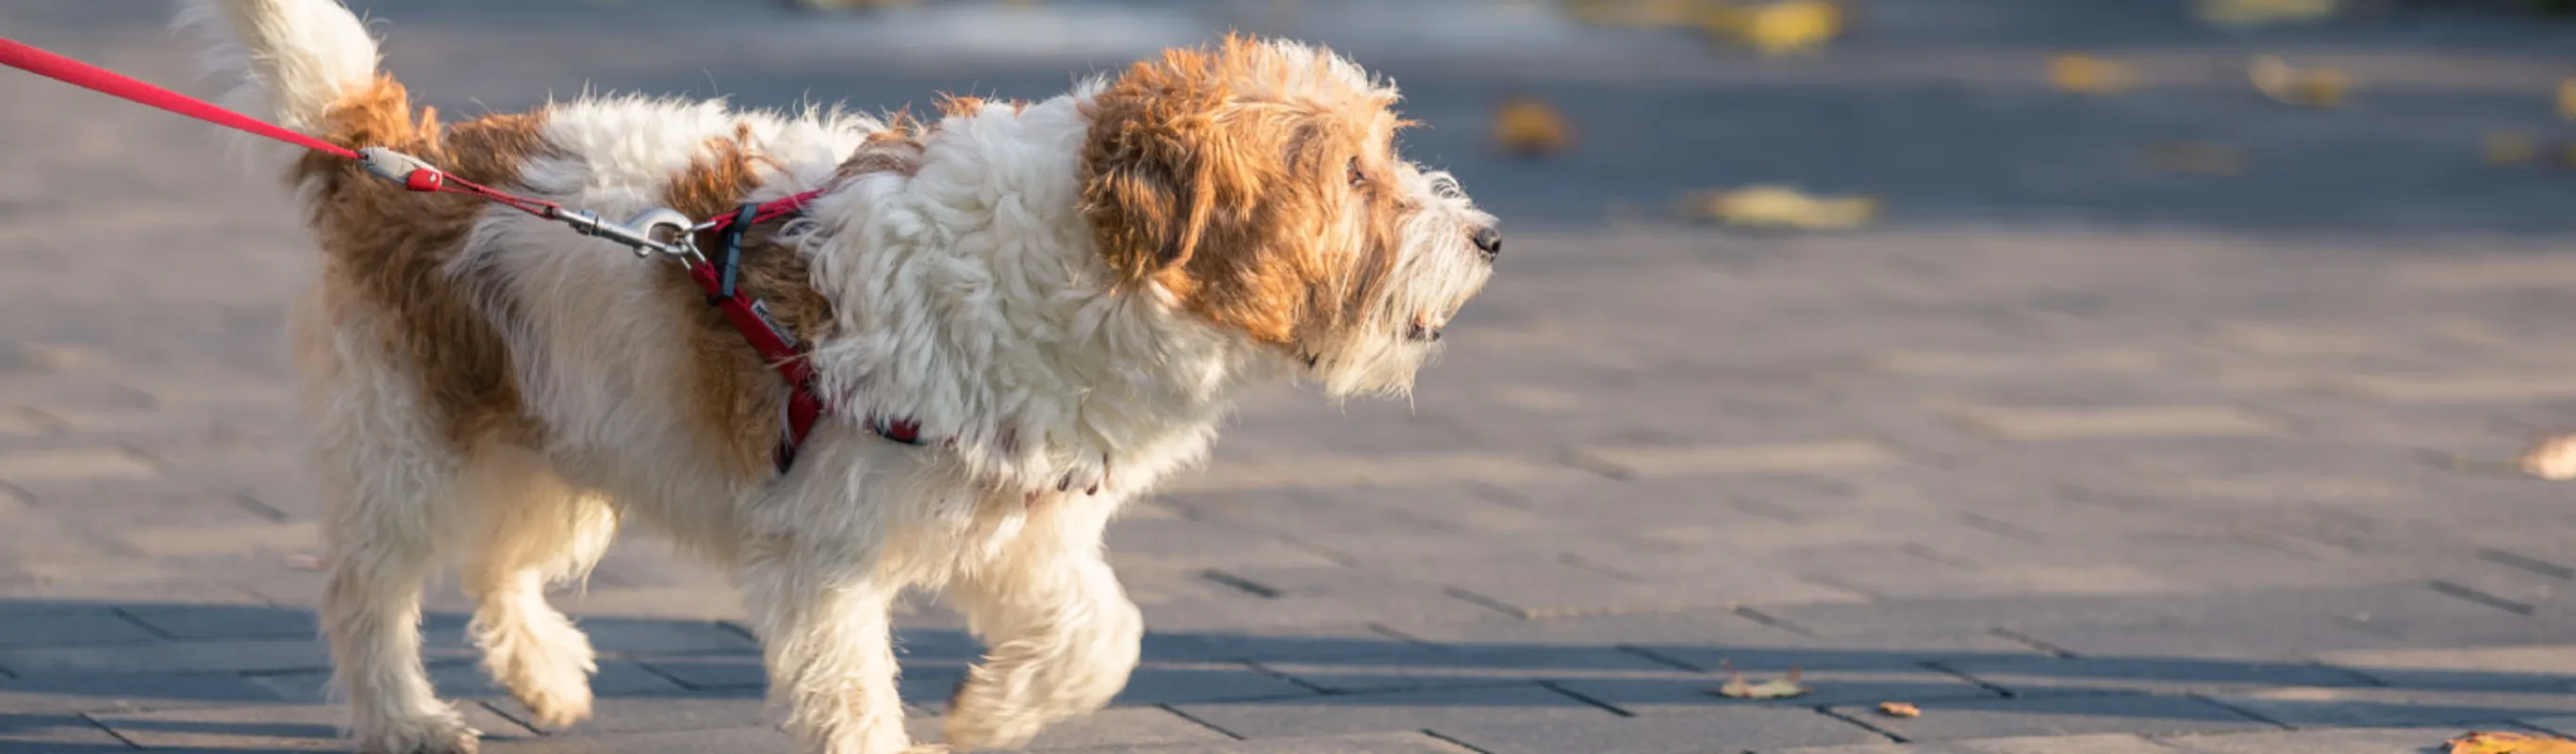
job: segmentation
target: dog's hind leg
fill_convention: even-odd
[[[479,456],[458,502],[474,511],[472,557],[464,570],[464,590],[477,604],[469,632],[491,677],[532,713],[536,722],[550,728],[562,728],[590,716],[592,699],[589,676],[596,671],[593,648],[585,635],[546,601],[544,590],[550,584],[580,580],[600,558],[617,533],[618,517],[603,499],[567,487],[533,451],[498,446]]]
[[[1103,707],[1124,687],[1139,657],[1142,631],[1141,613],[1123,592],[1099,547],[1108,507],[1055,505],[1034,512],[1019,540],[997,552],[991,561],[962,568],[949,592],[965,610],[973,628],[989,649],[956,692],[945,725],[945,741],[958,748],[1014,748],[1027,742],[1045,725]]]
[[[787,711],[783,726],[806,754],[890,754],[912,751],[895,682],[896,665],[888,610],[902,586],[882,571],[886,533],[881,523],[865,513],[824,526],[807,517],[801,530],[755,535],[745,552],[737,577],[765,653],[771,703]]]
[[[333,689],[348,701],[349,726],[360,751],[370,754],[460,754],[477,750],[477,735],[453,708],[437,699],[420,657],[420,597],[445,525],[446,507],[465,460],[426,417],[415,386],[383,356],[372,322],[362,315],[334,320],[320,308],[318,295],[298,309],[295,341],[312,443],[312,465],[321,497],[329,573],[318,613],[334,665]]]

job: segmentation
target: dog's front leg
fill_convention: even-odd
[[[806,532],[761,549],[741,570],[746,606],[757,626],[764,649],[771,703],[785,710],[784,728],[807,754],[892,754],[908,751],[909,741],[894,680],[897,668],[889,633],[888,605],[902,585],[887,582],[878,572],[879,549],[873,541],[859,542]]]
[[[945,741],[958,749],[1013,748],[1025,744],[1047,724],[1103,707],[1124,687],[1139,657],[1143,629],[1140,611],[1125,594],[1101,552],[1100,539],[1110,506],[1106,501],[1049,500],[1031,517],[1023,539],[952,583],[952,593],[989,649],[956,692],[945,725]]]

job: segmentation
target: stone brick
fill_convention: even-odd
[[[1244,754],[1474,754],[1470,750],[1420,732],[1391,732],[1384,733],[1335,735],[1247,740],[1228,743],[1196,743],[1165,746],[1085,748],[1062,750],[1068,754]]]
[[[2158,741],[2176,754],[2414,754],[2441,749],[2447,739],[2457,736],[2460,731],[2452,728],[2365,727],[2333,730],[2305,730],[2169,737]],[[2500,722],[2497,727],[2511,729]]]
[[[1863,721],[1908,741],[2104,733],[2155,735],[2271,729],[2278,727],[2205,700],[2189,697],[2112,694],[1989,700],[1917,702],[1921,717],[1893,718],[1879,714],[1873,705],[1835,708],[1836,713]]]
[[[151,604],[121,606],[118,611],[162,634],[182,640],[215,639],[311,638],[318,636],[318,624],[312,612],[297,609],[252,605],[210,605]]]
[[[1769,700],[1727,698],[1716,693],[1730,678],[1726,673],[1677,674],[1659,678],[1579,678],[1549,681],[1549,685],[1577,696],[1636,715],[1691,714],[1741,707],[1792,706],[1805,708],[1898,701],[1914,702],[1996,698],[1997,693],[1951,674],[1926,669],[1846,670],[1800,670],[1800,683],[1811,691],[1799,697]],[[1745,674],[1750,683],[1782,678],[1787,673],[1777,668]]]
[[[0,713],[0,754],[26,754],[130,750],[131,746],[86,718],[76,715],[38,713],[14,710]]]
[[[788,754],[796,750],[790,739],[773,727],[763,726],[725,727],[647,733],[593,734],[585,732],[567,736],[550,736],[503,741],[486,741],[480,750],[484,754],[704,754],[711,752],[730,754]]]
[[[691,692],[685,696],[634,696],[598,699],[594,705],[592,718],[576,724],[569,730],[579,735],[670,732],[697,729],[755,727],[769,724],[758,690],[729,692]],[[536,724],[514,700],[488,699],[487,704],[529,728],[549,734],[559,732]]]
[[[97,673],[54,673],[15,678],[0,677],[0,710],[29,714],[52,714],[161,709],[196,706],[226,706],[279,701],[279,696],[261,684],[238,676],[217,674]]]
[[[2211,700],[2294,728],[2448,724],[2520,719],[2576,714],[2576,698],[2564,694],[2468,691],[2392,688],[2319,688],[2300,687],[2256,690],[2208,696]]]
[[[1614,719],[1612,713],[1535,685],[1345,695],[1235,703],[1173,705],[1175,712],[1246,738],[1421,730],[1487,723]]]
[[[576,627],[590,636],[595,649],[602,653],[627,655],[727,653],[759,653],[758,642],[744,633],[720,623],[676,620],[651,620],[627,618],[576,618]]]
[[[590,684],[595,695],[602,698],[644,695],[668,695],[684,691],[682,686],[633,662],[607,659],[598,661],[599,672],[591,676]],[[493,683],[478,663],[453,661],[428,666],[429,675],[439,696],[448,699],[504,696],[506,692]],[[323,703],[329,700],[327,695],[330,672],[326,670],[254,675],[247,679],[281,698],[300,703]]]
[[[1612,679],[1671,680],[1690,676],[1642,656],[1612,648],[1468,648],[1427,653],[1359,658],[1342,661],[1260,663],[1263,668],[1317,688],[1336,693],[1467,686],[1487,686],[1535,680]]]
[[[338,730],[345,711],[333,705],[269,706],[195,708],[142,712],[94,714],[89,717],[121,738],[146,748],[303,750],[343,751],[347,748]],[[457,705],[467,724],[482,733],[486,740],[532,737],[533,732],[476,704]]]
[[[1146,747],[1166,745],[1216,746],[1236,739],[1163,709],[1152,707],[1132,707],[1105,710],[1052,724],[1039,734],[1024,750],[1038,751],[1108,747]],[[907,719],[906,727],[916,742],[942,741],[941,718],[917,715]]]
[[[1766,474],[1806,474],[1849,470],[1897,463],[1898,459],[1877,443],[1861,440],[1833,440],[1807,443],[1742,444],[1667,447],[1645,446],[1587,448],[1576,452],[1577,461],[1624,478],[1719,476]]]
[[[0,651],[0,666],[22,675],[74,672],[271,672],[329,668],[327,652],[321,640],[261,639],[157,643],[126,646],[21,648]]]
[[[1738,752],[1786,745],[1845,744],[1884,741],[1885,737],[1856,725],[1801,707],[1749,707],[1705,710],[1692,714],[1629,719],[1506,720],[1433,725],[1431,731],[1491,754],[1665,754],[1685,752]]]
[[[2338,687],[2372,685],[2371,679],[2349,671],[2307,663],[2144,657],[2091,658],[2020,657],[1944,661],[1940,665],[2018,695],[2063,692],[2141,692],[2167,694],[2196,693],[2284,686]]]
[[[115,448],[65,448],[0,452],[0,481],[22,484],[149,478],[158,475],[158,470],[147,460],[129,451]]]
[[[1915,744],[1880,743],[1845,746],[1806,747],[1766,750],[1763,754],[2068,754],[2074,752],[2089,754],[2176,754],[2173,749],[2155,740],[2127,734],[2096,734],[2086,735],[2010,737],[1932,742]]]
[[[2039,441],[2134,437],[2174,437],[2263,434],[2274,431],[2270,423],[2243,410],[2227,406],[2165,406],[2081,407],[1988,406],[1959,410],[1961,416],[1982,429],[2013,441]]]
[[[1125,688],[1111,701],[1114,706],[1162,705],[1167,704],[1288,698],[1314,696],[1317,690],[1241,663],[1193,663],[1149,661],[1134,669]],[[902,696],[909,703],[926,710],[945,711],[950,696],[965,674],[965,666],[907,664],[901,677]]]
[[[2325,663],[2354,670],[2396,688],[2447,688],[2495,690],[2576,688],[2576,645],[2528,645],[2495,647],[2461,647],[2347,651],[2323,653],[2318,658]]]
[[[100,644],[126,644],[158,641],[158,636],[104,608],[66,608],[58,609],[0,612],[0,648],[39,646],[66,646]]]

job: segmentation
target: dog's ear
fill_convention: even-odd
[[[1171,134],[1134,132],[1149,130],[1119,125],[1130,132],[1096,142],[1083,195],[1099,241],[1111,266],[1130,280],[1140,280],[1190,260],[1207,232],[1216,204],[1216,192],[1207,184],[1208,168],[1195,147]]]

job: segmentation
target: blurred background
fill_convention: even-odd
[[[2576,16],[2559,0],[355,0],[380,26],[391,71],[453,119],[600,91],[925,112],[940,92],[1037,99],[1156,51],[1235,29],[1326,43],[1402,85],[1409,157],[1454,172],[1512,238],[1490,289],[1463,313],[1413,399],[1331,405],[1283,388],[1250,399],[1207,470],[1177,479],[1111,529],[1111,557],[1154,632],[1120,721],[1046,742],[1433,732],[1485,752],[1696,751],[2080,732],[2119,734],[2515,720],[2576,734],[2576,506],[2514,461],[2576,413]],[[283,192],[234,164],[213,128],[27,76],[0,72],[0,534],[0,745],[32,730],[196,746],[301,747],[330,732],[313,722],[318,701],[316,502],[297,464],[283,312],[317,265]],[[757,659],[722,576],[633,535],[565,606],[602,632],[604,690],[725,712],[628,713],[583,735],[756,728]],[[159,1],[0,0],[0,33],[204,96]],[[931,710],[972,650],[953,615],[927,602],[906,618],[908,698]],[[514,715],[458,651],[462,604],[439,588],[430,621],[442,688]],[[1803,668],[1818,695],[1750,711],[1710,694],[1734,670]],[[205,711],[131,711],[123,700],[184,693],[152,673],[234,678]],[[2190,751],[2415,751],[2440,737],[2417,729],[2380,750],[2318,737]],[[6,719],[11,704],[90,715],[57,728]],[[2576,477],[2576,444],[2562,444],[2536,471]],[[1922,702],[1919,720],[1871,711],[1891,699]],[[2149,751],[2055,744],[1997,751]]]

